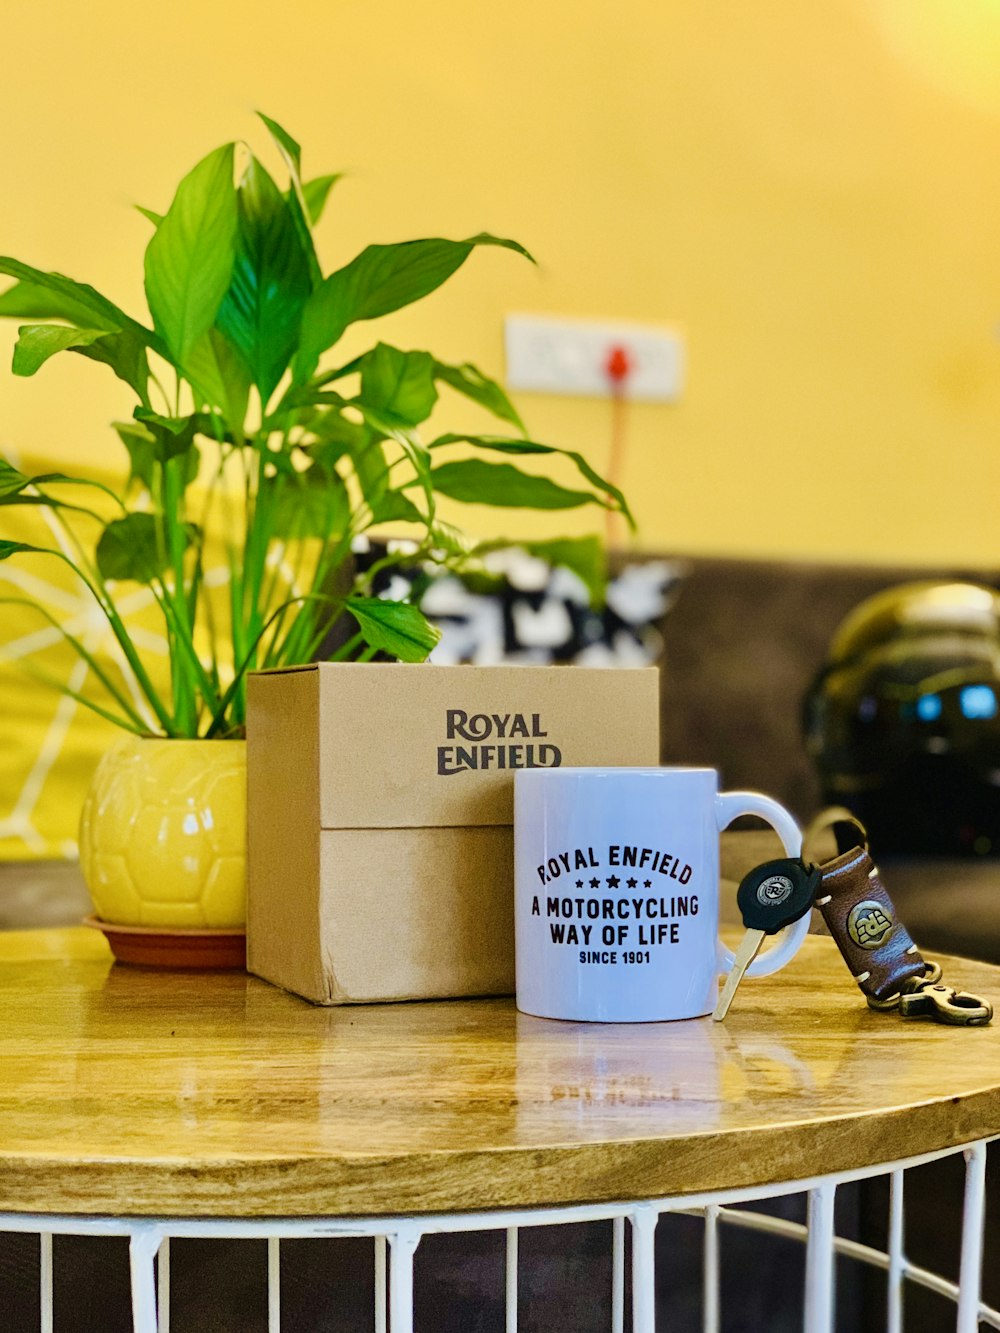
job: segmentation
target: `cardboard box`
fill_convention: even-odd
[[[574,667],[453,667],[426,665],[324,663],[253,674],[248,682],[248,967],[253,973],[319,1004],[511,993],[514,987],[513,902],[513,770],[520,767],[570,765],[643,766],[659,763],[658,674],[656,668],[603,670]]]

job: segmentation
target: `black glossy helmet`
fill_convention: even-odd
[[[883,851],[1000,856],[1000,594],[991,587],[965,582],[922,582],[893,587],[866,600],[845,619],[834,637],[826,661],[811,688],[805,704],[805,741],[819,773],[826,802],[847,806],[868,828],[873,847]]]

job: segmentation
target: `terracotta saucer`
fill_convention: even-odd
[[[82,924],[102,931],[107,939],[116,960],[121,963],[162,969],[246,970],[246,938],[244,929],[193,929],[131,926],[105,922],[94,916],[87,916]]]

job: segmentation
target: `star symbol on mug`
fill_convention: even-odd
[[[608,886],[615,889],[619,887],[620,880],[617,876],[613,875],[607,878],[607,882]]]
[[[577,888],[582,888],[583,886],[583,882],[580,878],[575,882]]]
[[[648,889],[652,886],[652,882],[649,878],[644,881],[644,887]]]
[[[591,888],[598,888],[600,884],[600,880],[595,877],[589,881]]]
[[[630,877],[627,881],[627,885],[630,889],[634,889],[637,885],[638,881],[634,877]]]

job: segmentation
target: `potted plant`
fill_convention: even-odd
[[[413,663],[426,659],[438,636],[415,604],[372,596],[372,580],[389,565],[405,560],[470,572],[486,550],[437,516],[437,499],[554,510],[592,504],[630,516],[624,497],[577,453],[532,441],[502,387],[475,367],[378,342],[362,355],[337,363],[335,347],[350,326],[391,313],[434,292],[480,247],[499,247],[530,258],[520,244],[484,233],[457,241],[435,238],[371,246],[324,276],[312,234],[338,176],[301,177],[301,147],[280,125],[262,115],[288,179],[280,186],[250,150],[230,142],[209,154],[184,177],[164,215],[141,209],[154,228],[143,261],[149,319],[135,319],[90,286],[3,256],[0,272],[17,281],[0,296],[0,315],[23,319],[13,357],[14,374],[32,376],[54,355],[71,352],[103,365],[129,386],[137,399],[131,420],[114,423],[130,465],[121,488],[84,475],[28,475],[0,458],[0,506],[44,506],[60,540],[37,544],[0,537],[0,558],[65,561],[85,584],[115,636],[119,663],[100,662],[80,639],[62,631],[71,648],[85,660],[104,697],[82,692],[78,699],[127,733],[101,762],[83,811],[80,855],[100,920],[147,929],[239,931],[243,918],[243,740],[247,672],[326,657],[364,662],[377,654]],[[140,651],[119,610],[121,595],[138,584],[150,589],[170,652],[165,676]],[[442,388],[488,409],[501,423],[500,434],[428,433],[426,426]],[[598,595],[602,552],[596,537],[539,544],[537,549],[576,569]],[[352,542],[388,524],[413,536],[358,576],[351,565]],[[574,471],[572,487],[517,465],[544,456]],[[206,577],[215,550],[221,552],[221,577]]]

